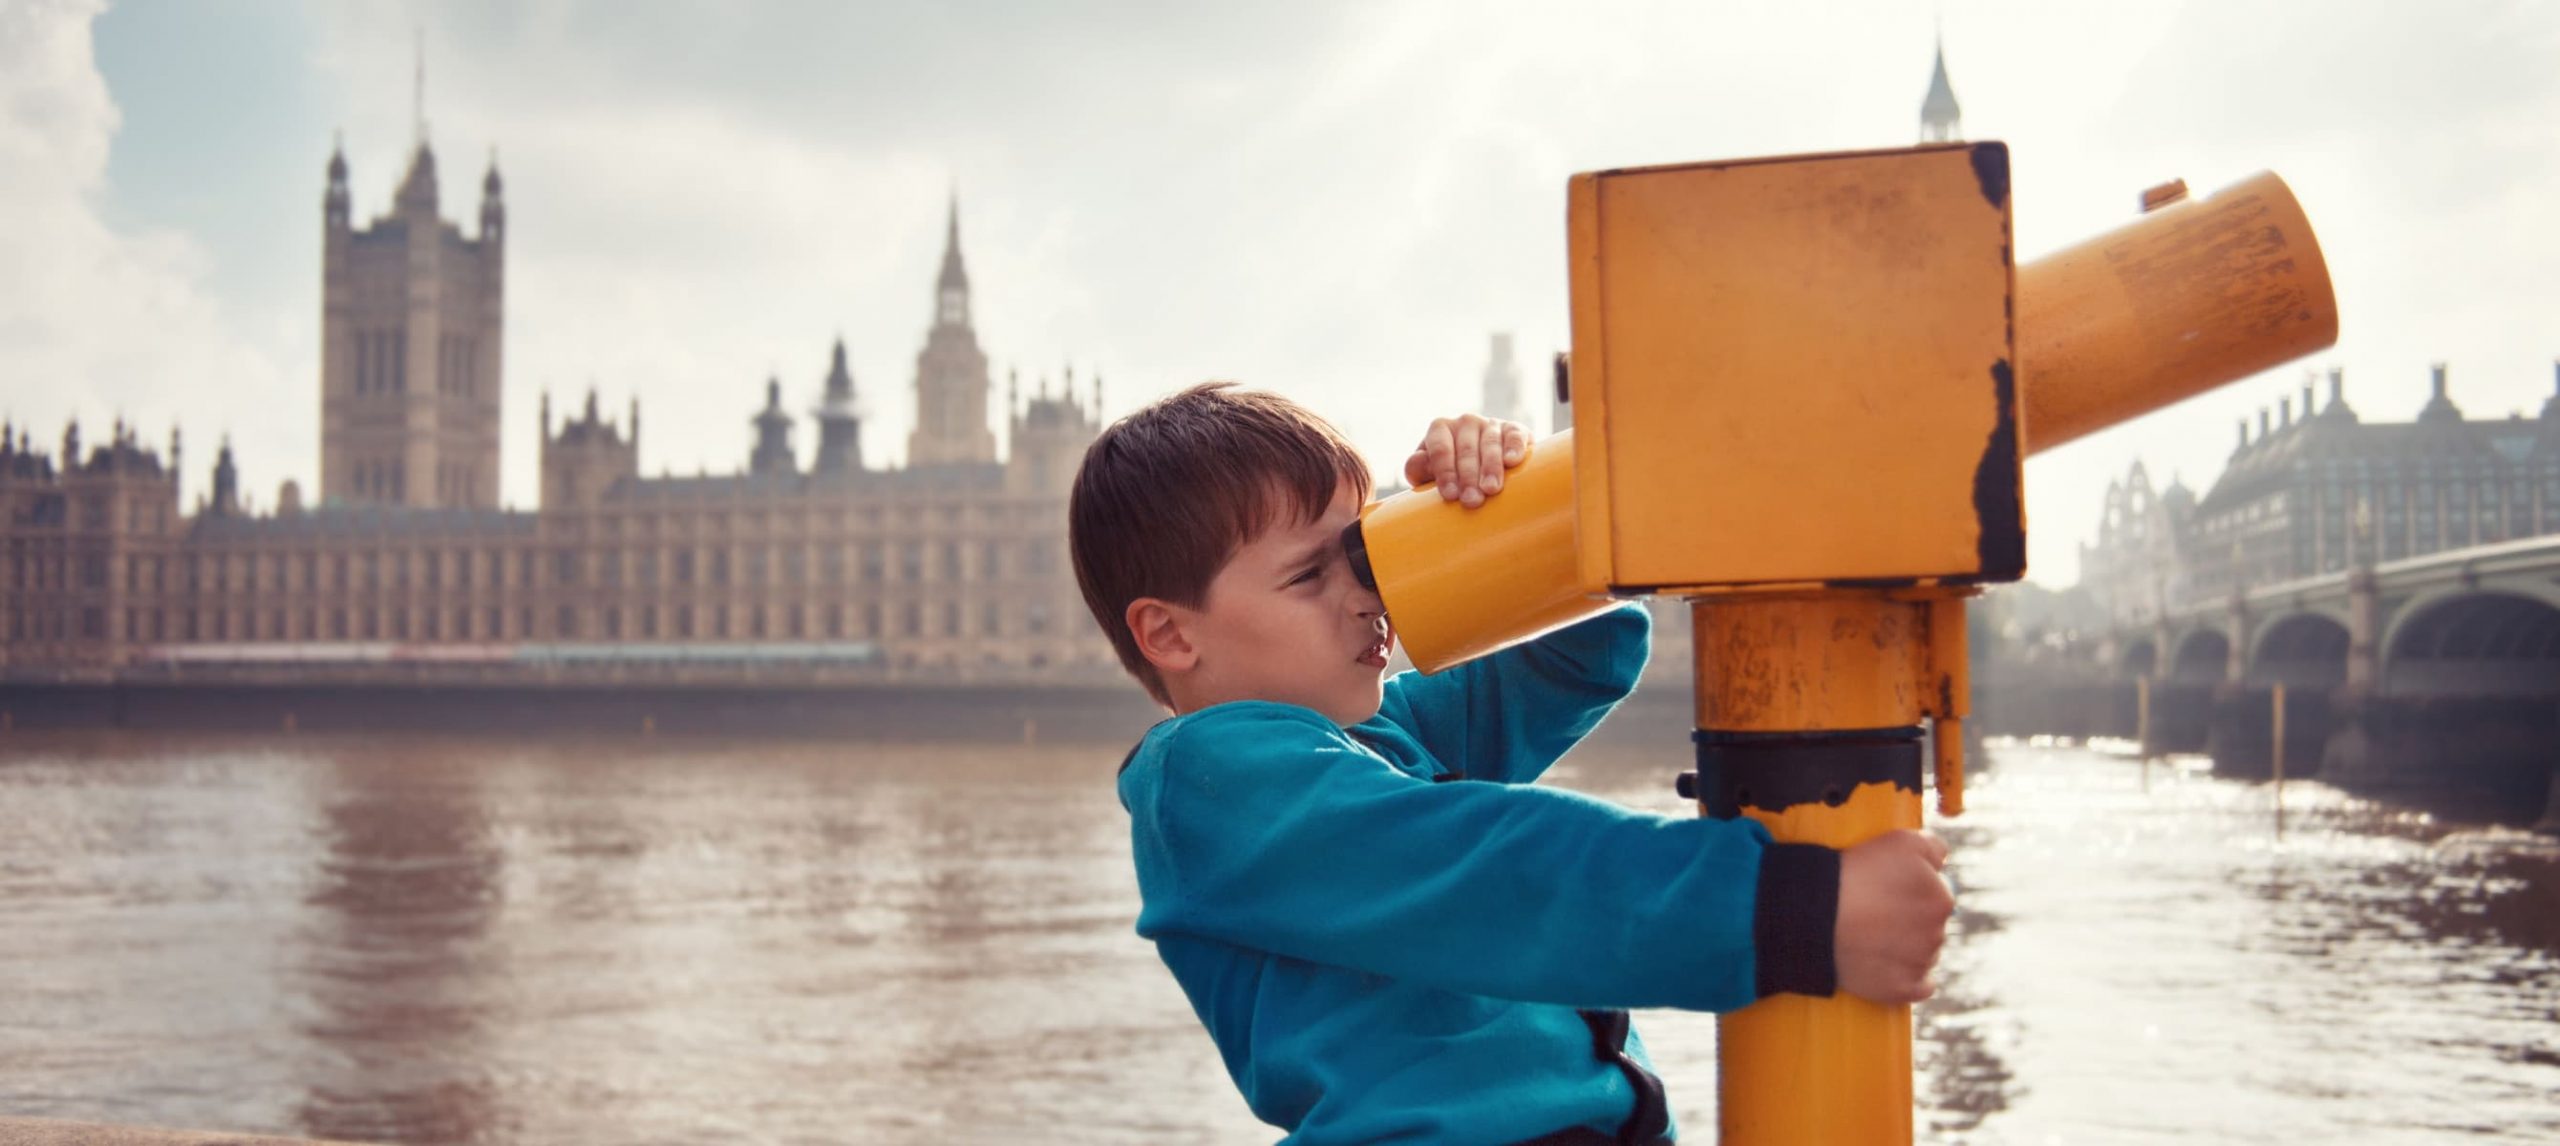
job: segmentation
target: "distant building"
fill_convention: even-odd
[[[432,150],[420,140],[391,210],[361,231],[353,229],[343,149],[331,155],[324,206],[320,501],[324,505],[494,509],[499,498],[505,219],[501,181],[494,158],[483,180],[478,237],[468,238],[439,215],[436,163]]]
[[[1484,416],[1510,421],[1536,429],[1522,395],[1521,372],[1514,356],[1512,334],[1504,332],[1492,334],[1489,359],[1483,378],[1481,412]]]
[[[581,412],[554,426],[548,396],[542,401],[539,511],[497,508],[504,217],[495,165],[484,181],[479,236],[468,240],[437,215],[434,155],[421,142],[390,214],[359,233],[351,228],[344,156],[332,155],[324,204],[321,497],[309,508],[289,482],[268,514],[245,511],[227,443],[220,453],[210,496],[190,513],[178,503],[179,437],[162,457],[119,421],[109,439],[84,452],[76,422],[50,456],[17,427],[0,428],[1,666],[13,671],[115,671],[143,663],[238,662],[320,666],[344,660],[497,658],[530,642],[602,659],[683,658],[715,645],[723,657],[851,664],[938,676],[1109,674],[1117,661],[1084,617],[1065,551],[1065,497],[1081,452],[1100,432],[1099,387],[1006,395],[1007,454],[999,455],[989,417],[989,374],[973,328],[954,201],[929,329],[914,380],[919,415],[904,468],[869,468],[861,454],[854,382],[839,340],[819,388],[815,456],[805,468],[794,453],[779,379],[766,382],[746,467],[733,475],[643,478],[638,402],[617,425],[590,392]]]
[[[2233,591],[2345,570],[2357,562],[2378,562],[2560,531],[2560,391],[2533,417],[2468,421],[2449,397],[2446,366],[2433,367],[2430,398],[2413,423],[2364,423],[2343,398],[2343,371],[2330,371],[2328,402],[2315,408],[2313,384],[2258,417],[2255,429],[2244,419],[2226,469],[2201,499],[2191,500],[2176,486],[2145,507],[2138,466],[2129,482],[2111,486],[2099,542],[2082,550],[2082,582],[2099,591],[2122,620],[2145,620],[2163,605],[2225,600]]]
[[[2097,542],[2080,546],[2081,585],[2106,611],[2111,622],[2124,625],[2149,624],[2163,617],[2171,604],[2190,598],[2188,545],[2196,501],[2192,492],[2174,478],[2167,489],[2155,494],[2144,465],[2137,460],[2123,480],[2109,482]]]
[[[945,252],[937,282],[935,318],[916,363],[917,423],[910,436],[907,463],[912,466],[994,463],[998,457],[988,421],[988,394],[991,387],[987,358],[978,346],[970,314],[968,279],[961,253],[956,195],[948,215]]]

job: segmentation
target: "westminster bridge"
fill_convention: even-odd
[[[2145,752],[2203,752],[2224,774],[2267,777],[2276,763],[2276,699],[2281,695],[2284,772],[2360,789],[2454,788],[2489,797],[2518,817],[2560,828],[2560,536],[2544,536],[2419,556],[2248,589],[2223,601],[2171,607],[2149,623],[2119,629],[2098,646],[2106,680],[2060,720],[2081,727],[2040,729],[2143,737]],[[2047,696],[2039,719],[2012,709],[2028,723],[2052,723],[2056,712]]]

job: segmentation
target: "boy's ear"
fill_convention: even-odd
[[[1144,597],[1131,601],[1124,613],[1124,619],[1141,654],[1161,672],[1187,672],[1196,665],[1199,655],[1188,634],[1185,612],[1158,598]]]

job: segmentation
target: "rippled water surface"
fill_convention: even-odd
[[[1130,932],[1136,904],[1110,750],[395,739],[180,742],[103,735],[0,742],[0,1113],[424,1143],[1264,1141],[1153,950]],[[1951,838],[1961,904],[1941,998],[1920,1010],[1921,1137],[1952,1143],[2560,1141],[2560,851],[2544,837],[2441,820],[2293,783],[2279,840],[2266,788],[2069,749],[1997,748]],[[1713,1140],[1714,1025],[1706,1015],[1640,1017],[1691,1141]],[[1617,749],[1566,761],[1555,781],[1672,814],[1679,744],[1658,760]]]

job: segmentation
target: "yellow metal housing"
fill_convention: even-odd
[[[1606,171],[1573,177],[1568,187],[1575,421],[1584,438],[1578,455],[1580,581],[1587,592],[1851,581],[2014,580],[2024,572],[2024,543],[2012,343],[2008,162],[2003,144],[1976,144]]]

